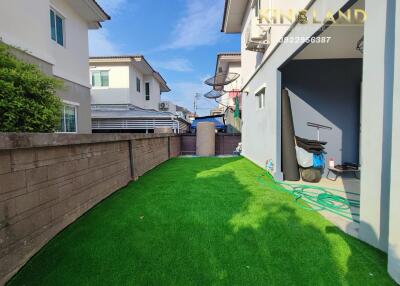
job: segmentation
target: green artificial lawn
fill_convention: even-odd
[[[156,168],[110,197],[86,214],[51,241],[10,281],[9,285],[158,285],[364,285],[395,285],[386,272],[387,257],[383,253],[343,233],[317,213],[304,210],[295,205],[291,196],[284,193],[266,189],[257,182],[257,177],[263,170],[243,158],[180,158],[171,160]]]

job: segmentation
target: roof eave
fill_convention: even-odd
[[[228,34],[234,34],[241,33],[241,25],[236,27],[237,28],[230,28],[228,27],[228,23],[232,17],[233,16],[239,17],[240,19],[240,23],[242,22],[244,14],[246,11],[248,4],[249,0],[225,0],[225,5],[223,18],[221,32]],[[231,14],[235,7],[237,9],[239,13],[235,13]],[[237,25],[239,25],[238,22]]]
[[[88,24],[89,25],[89,29],[98,29],[102,27],[101,22],[105,22],[106,21],[111,20],[111,18],[105,11],[96,1],[97,0],[83,0],[90,9],[94,14],[96,19],[92,19]]]
[[[215,69],[215,76],[218,72],[218,66],[219,68],[221,58],[225,56],[230,57],[236,57],[236,59],[232,59],[232,62],[235,62],[240,61],[241,63],[241,53],[239,52],[240,53],[230,52],[232,53],[227,52],[225,53],[221,53],[217,54],[217,59]]]

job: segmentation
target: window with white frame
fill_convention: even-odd
[[[141,90],[141,81],[137,76],[136,81],[136,88],[137,92],[139,92],[140,94]]]
[[[145,98],[148,102],[150,99],[150,84],[151,83],[147,82],[145,84]]]
[[[256,98],[257,106],[258,109],[263,109],[265,106],[265,88],[266,87],[262,88],[255,94]]]
[[[68,104],[64,104],[61,111],[61,120],[60,125],[59,132],[64,133],[76,133],[77,131],[77,106],[75,105]]]
[[[98,71],[92,71],[92,86],[95,87],[109,87],[109,71],[100,70]]]
[[[65,40],[64,42],[65,24],[65,18],[57,12],[54,9],[50,8],[50,19],[51,35],[51,39],[56,42],[61,46],[64,46]]]

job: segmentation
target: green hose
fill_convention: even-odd
[[[267,172],[258,177],[257,181],[262,185],[268,189],[284,192],[294,197],[294,200],[297,205],[303,209],[310,211],[327,211],[352,221],[359,222],[359,220],[353,218],[353,216],[360,216],[356,213],[352,213],[351,208],[360,208],[360,201],[358,200],[349,199],[333,194],[332,192],[346,193],[351,195],[360,196],[357,193],[345,192],[344,191],[330,188],[325,188],[318,186],[313,186],[298,184],[293,184],[276,181],[271,174]]]

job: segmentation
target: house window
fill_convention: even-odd
[[[263,109],[265,106],[265,88],[262,88],[261,90],[256,93],[256,97],[257,105],[258,109]]]
[[[146,95],[145,99],[147,100],[150,100],[150,84],[151,83],[147,82],[145,84],[145,97]]]
[[[140,94],[141,90],[141,81],[137,76],[136,81],[137,92],[139,92]]]
[[[108,87],[109,85],[109,71],[92,71],[92,86],[95,87]]]
[[[50,9],[50,17],[51,35],[51,39],[56,42],[61,46],[64,46],[64,17],[63,17],[53,9]]]
[[[77,106],[66,104],[64,104],[62,108],[61,115],[61,119],[59,131],[63,133],[76,133],[77,131]]]

